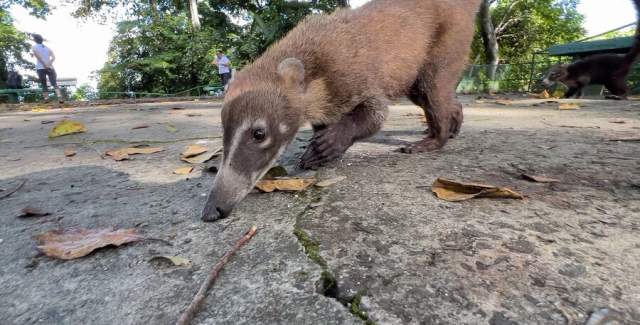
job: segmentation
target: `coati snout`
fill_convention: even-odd
[[[549,87],[553,85],[558,82],[563,82],[566,77],[567,77],[568,73],[567,69],[567,65],[556,65],[550,69],[543,81],[544,86]]]
[[[266,84],[262,87],[244,92],[224,102],[222,111],[223,141],[224,149],[222,162],[215,179],[214,185],[202,214],[203,221],[214,221],[228,216],[234,208],[252,189],[281,155],[293,139],[301,124],[301,118],[291,106],[290,97],[295,91],[296,84],[300,83],[302,65],[297,59],[284,60],[280,67],[278,84]]]

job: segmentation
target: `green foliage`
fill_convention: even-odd
[[[539,62],[547,59],[542,55],[537,55],[536,64],[532,64],[534,54],[542,52],[552,45],[575,41],[584,37],[585,33],[583,26],[584,17],[578,12],[577,7],[579,0],[493,0],[491,8],[492,21],[496,29],[496,35],[499,46],[500,65],[494,81],[488,79],[486,69],[481,66],[470,67],[463,79],[460,91],[528,91],[530,85],[535,88],[537,80],[549,68],[550,62]],[[478,29],[472,45],[474,63],[481,64],[486,62],[481,35]]]
[[[230,58],[234,67],[239,67],[259,56],[270,45],[284,35],[308,14],[333,10],[339,5],[339,0],[324,0],[305,2],[279,0],[259,1],[235,0],[211,0],[200,2],[198,8],[201,18],[201,29],[196,31],[191,27],[187,1],[161,1],[137,2],[128,4],[132,8],[130,18],[119,23],[116,36],[112,40],[107,61],[98,74],[100,92],[119,92],[126,91],[164,93],[175,93],[198,86],[216,84],[220,82],[216,67],[212,64],[216,49],[223,49]],[[95,5],[81,6],[77,14],[85,17],[96,15],[101,9],[125,5],[129,2],[114,0]]]
[[[578,12],[577,7],[579,0],[496,0],[491,8],[492,19],[496,27],[501,59],[507,62],[521,62],[531,60],[533,53],[545,50],[552,45],[574,41],[584,37],[585,33],[583,26],[584,17]],[[484,57],[481,38],[478,31],[474,40],[473,47],[475,62],[484,62]]]
[[[76,101],[84,101],[96,99],[96,93],[92,86],[91,86],[87,84],[84,84],[79,86],[71,97],[71,99],[75,100]]]

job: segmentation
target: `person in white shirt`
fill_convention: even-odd
[[[53,66],[53,62],[55,61],[55,55],[51,49],[42,44],[43,42],[43,37],[38,34],[33,34],[32,37],[36,44],[32,48],[32,52],[37,60],[36,67],[37,75],[43,91],[43,97],[46,103],[48,100],[48,95],[47,78],[48,76],[49,82],[54,89],[60,103],[63,103],[63,98],[60,90],[57,84],[57,77],[56,72]]]
[[[216,58],[212,63],[218,66],[218,72],[221,78],[223,86],[226,90],[226,84],[230,81],[231,77],[231,63],[227,56],[225,55],[223,51],[217,51]]]

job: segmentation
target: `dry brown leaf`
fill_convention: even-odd
[[[508,106],[513,104],[513,101],[511,100],[497,100],[495,101],[494,102],[494,103],[500,105],[504,106]]]
[[[204,153],[194,157],[189,158],[181,157],[181,160],[192,164],[200,164],[208,161],[218,156],[222,153],[222,147],[220,147],[216,149],[215,150]]]
[[[182,158],[190,158],[201,154],[208,151],[209,150],[205,147],[196,144],[194,145],[188,145],[187,148],[181,155]]]
[[[107,150],[104,154],[113,158],[114,160],[119,161],[130,159],[130,155],[143,154],[151,154],[159,152],[164,151],[164,148],[158,147],[132,147],[128,148],[123,148]]]
[[[38,208],[27,206],[21,210],[21,214],[18,217],[22,218],[37,217],[49,215],[50,213]]]
[[[580,109],[580,106],[578,104],[572,103],[564,103],[559,105],[559,110],[576,110]]]
[[[188,167],[183,167],[175,169],[173,172],[174,174],[181,175],[186,175],[190,174],[193,170],[193,167],[191,166],[186,166]]]
[[[432,184],[432,190],[438,198],[448,201],[455,202],[467,200],[477,197],[500,198],[525,199],[522,195],[514,191],[507,188],[502,188],[490,185],[474,183],[465,183],[439,178]]]
[[[545,90],[537,96],[541,99],[549,99],[551,96],[547,90]]]
[[[82,257],[87,255],[96,249],[111,245],[119,246],[128,243],[134,242],[143,239],[135,229],[126,229],[114,230],[113,228],[99,229],[93,229],[75,228],[64,231],[54,230],[33,237],[39,242],[38,248],[46,255],[50,257],[68,260]]]
[[[526,174],[522,174],[522,177],[526,180],[534,182],[543,183],[550,183],[559,182],[559,180],[542,176],[532,175]]]
[[[71,147],[68,147],[64,149],[64,155],[67,157],[71,157],[75,156],[77,152],[76,152],[75,148]]]
[[[289,178],[267,179],[259,180],[255,187],[264,192],[285,191],[302,191],[306,189],[317,181],[315,177],[309,178]]]
[[[133,130],[140,129],[149,128],[150,126],[146,124],[143,124],[135,126],[131,129]]]
[[[343,176],[339,176],[334,178],[323,180],[315,184],[315,186],[320,187],[328,187],[333,185],[346,179],[348,177]]]

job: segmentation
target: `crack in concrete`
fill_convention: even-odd
[[[339,290],[335,274],[330,270],[326,261],[320,254],[319,249],[320,243],[311,237],[300,225],[300,220],[304,215],[313,210],[313,204],[321,201],[321,196],[318,191],[310,190],[307,193],[308,197],[305,208],[296,216],[293,233],[297,238],[299,243],[303,248],[306,256],[320,267],[322,270],[320,278],[316,282],[316,292],[330,298],[337,300],[355,316],[361,319],[365,325],[376,325],[376,323],[368,317],[367,312],[361,309],[361,301],[365,291],[359,291],[355,296],[348,300],[340,299]]]

